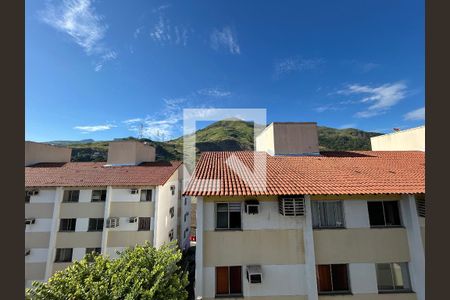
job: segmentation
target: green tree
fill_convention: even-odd
[[[156,249],[148,243],[142,246],[138,246],[124,250],[117,259],[111,259],[102,255],[88,254],[80,261],[75,262],[64,270],[57,272],[46,282],[33,282],[33,288],[26,290],[26,298],[36,300],[61,300],[90,299],[94,300],[124,299],[128,300],[137,299],[187,299],[188,295],[186,288],[188,284],[187,272],[183,272],[178,264],[182,256],[181,252],[176,246],[176,241]]]

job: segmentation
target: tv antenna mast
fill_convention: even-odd
[[[138,135],[138,139],[142,139],[143,137],[144,124],[142,123],[140,123],[139,128]]]

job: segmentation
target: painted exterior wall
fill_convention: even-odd
[[[251,197],[260,201],[260,214],[251,215],[245,214],[243,203],[241,214],[242,230],[230,231],[215,231],[215,203],[220,202],[243,202],[250,197],[197,197],[197,215],[196,296],[201,296],[205,299],[215,299],[215,266],[242,266],[243,273],[242,277],[243,297],[249,299],[340,299],[380,300],[395,299],[404,300],[417,299],[424,300],[421,294],[420,278],[412,283],[413,293],[378,294],[376,263],[408,262],[411,279],[418,278],[411,273],[420,273],[420,253],[414,249],[418,246],[411,246],[411,220],[416,219],[419,234],[415,238],[416,242],[423,239],[420,226],[424,221],[417,217],[410,217],[411,212],[417,215],[417,211],[407,211],[404,206],[408,198],[397,195],[318,196],[313,197],[305,196],[305,203],[321,200],[342,200],[345,228],[339,229],[313,229],[310,218],[311,208],[307,204],[305,216],[288,217],[279,215],[277,197]],[[315,264],[338,264],[348,263],[349,281],[352,295],[319,295],[316,286],[307,282],[316,283]],[[394,200],[398,201],[403,226],[396,228],[370,228],[367,201]],[[263,280],[262,284],[249,284],[245,275],[247,265],[261,265]],[[313,257],[311,271],[311,260],[309,256]]]
[[[53,146],[46,144],[27,141],[25,143],[25,166],[29,166],[41,162],[70,162],[71,154],[72,149],[68,148],[60,147]]]
[[[420,127],[404,130],[371,138],[371,146],[373,151],[404,151],[408,150],[425,151],[425,126],[420,126]]]
[[[148,162],[155,161],[155,148],[137,141],[114,141],[109,143],[108,152],[107,164],[112,165],[122,165],[120,164],[136,165],[142,162]]]
[[[177,209],[181,202],[180,178],[178,170],[164,186],[154,187],[156,186],[139,187],[138,194],[131,194],[130,187],[95,187],[88,189],[69,188],[73,190],[80,190],[79,202],[73,203],[62,203],[64,188],[46,188],[38,189],[38,194],[30,197],[30,202],[25,204],[25,218],[35,218],[35,224],[25,225],[25,247],[30,250],[30,254],[25,257],[25,280],[28,288],[33,280],[46,280],[54,271],[62,269],[71,263],[54,263],[56,248],[73,248],[72,261],[82,259],[86,253],[86,248],[102,248],[102,252],[114,258],[118,257],[117,251],[122,251],[127,247],[142,244],[148,241],[152,244],[157,239],[154,232],[156,222],[160,222],[159,233],[161,241],[168,241],[168,234],[170,229],[174,228],[176,239],[177,222],[182,221],[177,215]],[[61,218],[76,218],[75,232],[59,232]],[[138,231],[138,222],[130,223],[130,217],[151,217],[150,230]],[[104,227],[102,231],[89,231],[89,218],[104,218]],[[106,202],[92,202],[92,190],[107,190]],[[140,202],[140,196],[142,188],[152,190],[152,202]],[[119,217],[119,226],[112,228],[106,228],[106,220],[110,217]],[[175,214],[172,220],[169,215],[170,206],[175,206]],[[171,194],[170,188],[171,184],[176,186],[175,195]],[[189,210],[189,203],[185,206],[183,201],[185,211]],[[161,203],[157,214],[156,203]],[[188,221],[184,226],[190,227]]]

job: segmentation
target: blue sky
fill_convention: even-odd
[[[101,140],[138,135],[139,127],[144,135],[156,140],[165,140],[182,135],[182,108],[267,108],[267,121],[316,121],[320,125],[341,128],[351,127],[380,132],[391,132],[393,127],[408,128],[424,124],[425,85],[424,2],[408,0],[278,1],[137,1],[102,0],[39,1],[26,1],[25,61],[26,139],[35,141],[92,139]]]

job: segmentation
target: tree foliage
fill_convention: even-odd
[[[95,299],[103,300],[122,299],[126,300],[139,299],[187,299],[188,273],[182,271],[179,265],[182,255],[174,241],[157,249],[148,244],[124,250],[116,260],[102,255],[88,254],[80,261],[75,262],[64,270],[57,272],[46,282],[33,282],[33,288],[26,290],[26,298],[36,300],[56,300]]]

